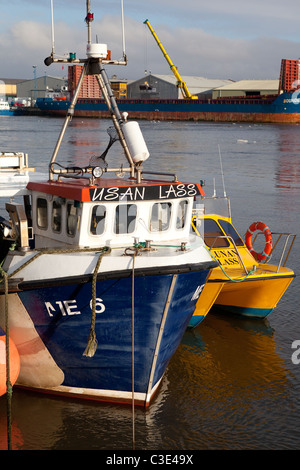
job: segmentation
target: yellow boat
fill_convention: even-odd
[[[203,237],[206,246],[212,257],[219,263],[219,267],[213,268],[201,294],[201,303],[197,304],[196,309],[189,323],[189,328],[199,325],[213,306],[225,311],[248,317],[264,318],[272,312],[295,276],[294,271],[285,266],[296,236],[290,233],[272,233],[268,227],[261,222],[255,222],[249,227],[244,242],[232,224],[231,217],[230,203],[227,197],[214,197],[210,198],[204,198],[194,211],[192,222],[192,227],[195,234]],[[253,241],[257,244],[262,235],[264,236],[265,247],[260,253],[256,252],[252,245],[252,235],[258,231]],[[271,259],[280,259],[275,264],[271,264]]]

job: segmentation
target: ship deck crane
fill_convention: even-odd
[[[190,93],[186,84],[182,79],[177,69],[177,68],[172,62],[162,44],[159,40],[158,37],[147,19],[144,22],[148,27],[153,36],[162,52],[170,67],[177,80],[177,87],[180,88],[185,99],[199,99],[198,96],[194,96]]]

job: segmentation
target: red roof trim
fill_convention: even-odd
[[[105,179],[101,180],[99,185],[90,186],[87,179],[71,179],[60,182],[56,181],[38,182],[29,182],[27,186],[28,189],[34,191],[83,202],[88,202],[92,200],[91,193],[100,193],[103,188],[106,192],[110,188],[120,188],[120,192],[126,188],[148,188],[160,186],[166,188],[170,187],[170,197],[175,197],[171,190],[172,188],[176,188],[178,191],[178,197],[192,196],[195,191],[195,195],[205,195],[204,191],[199,183],[168,182],[164,181],[155,181],[143,180],[142,184],[138,184],[133,180]],[[183,187],[195,188],[184,193]],[[107,198],[106,201],[112,200],[112,198]],[[169,198],[166,195],[165,198]]]

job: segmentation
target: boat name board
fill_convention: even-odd
[[[212,252],[216,259],[222,266],[226,266],[235,264],[239,264],[239,260],[236,253],[234,249],[229,249],[231,250],[212,250]]]
[[[174,199],[178,198],[198,196],[202,194],[197,184],[191,183],[187,184],[173,184],[146,186],[132,186],[122,187],[96,188],[90,189],[90,201],[97,201],[130,200],[132,201],[147,200],[159,199],[157,200],[166,199]]]

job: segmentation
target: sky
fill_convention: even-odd
[[[148,73],[157,74],[171,74],[170,67],[144,22],[147,18],[172,61],[182,76],[198,76],[225,80],[260,79],[279,79],[281,59],[300,59],[300,0],[250,0],[210,0],[123,0],[125,23],[125,49],[128,60],[128,66],[108,66],[107,71],[109,78],[113,75],[130,80],[139,79]],[[50,0],[0,0],[0,78],[33,79],[35,69],[37,76],[66,76],[67,68],[60,64],[44,65],[44,59],[51,53],[51,25]],[[86,15],[86,0],[53,0],[54,10],[54,30],[55,52],[58,57],[68,56],[69,52],[76,52],[77,58],[86,58],[87,29],[84,19]],[[122,59],[121,0],[91,0],[91,11],[95,14],[92,26],[92,42],[107,43],[113,59]]]

